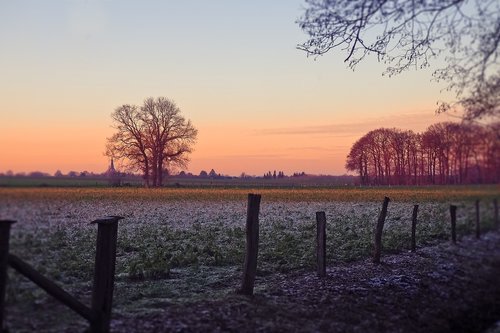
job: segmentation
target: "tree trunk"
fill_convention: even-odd
[[[157,171],[157,166],[158,162],[157,160],[157,156],[156,152],[154,152],[153,157],[152,164],[151,169],[152,167],[152,173],[153,187],[156,187],[157,185],[157,178],[158,180]]]
[[[157,171],[158,177],[158,185],[159,187],[163,186],[163,154],[160,154],[159,158],[158,159],[158,167]]]
[[[149,163],[147,158],[146,156],[144,163],[144,167],[145,167],[144,171],[144,175],[145,187],[148,188],[150,187],[150,182],[149,167]]]

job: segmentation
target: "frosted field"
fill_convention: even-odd
[[[117,215],[126,218],[119,223],[119,230],[131,231],[135,229],[160,227],[175,230],[190,230],[194,225],[206,227],[221,226],[232,228],[244,228],[246,217],[246,200],[236,201],[232,200],[211,202],[190,200],[160,202],[162,201],[124,201],[109,199],[89,202],[85,200],[79,201],[59,199],[47,201],[43,200],[23,201],[2,198],[1,202],[1,217],[18,221],[12,228],[13,233],[22,232],[32,232],[36,230],[44,230],[48,232],[62,228],[67,229],[92,229],[96,227],[89,224],[93,220],[112,215]],[[310,226],[315,224],[315,212],[326,211],[328,223],[338,227],[349,227],[350,224],[374,226],[381,208],[381,202],[266,202],[263,196],[260,212],[260,225],[264,230],[268,226],[276,224],[285,224],[289,228]],[[419,208],[419,227],[424,228],[441,225],[446,228],[449,222],[448,211],[449,203],[420,203]],[[390,202],[385,226],[387,231],[395,228],[410,229],[413,203],[399,202]],[[475,217],[473,203],[464,203],[459,204],[458,224],[464,224]]]
[[[134,238],[134,233],[155,232],[160,236],[160,232],[198,234],[208,230],[217,230],[220,234],[226,229],[241,234],[244,230],[246,215],[246,196],[248,192],[262,193],[260,216],[261,233],[265,234],[281,228],[285,234],[292,234],[298,238],[308,237],[315,229],[315,212],[326,211],[330,237],[337,247],[350,241],[344,237],[351,235],[358,239],[363,238],[364,246],[370,247],[372,229],[379,214],[383,197],[387,194],[392,200],[389,205],[385,229],[389,240],[393,232],[399,240],[396,249],[403,250],[408,247],[404,242],[409,237],[413,204],[419,203],[417,236],[422,243],[436,239],[447,239],[449,231],[449,203],[458,205],[458,229],[464,232],[470,231],[475,217],[474,198],[481,198],[481,217],[487,228],[492,222],[492,199],[499,196],[498,186],[484,187],[412,188],[338,189],[259,189],[255,190],[237,189],[163,189],[159,190],[92,188],[88,189],[68,188],[26,188],[0,188],[0,218],[17,220],[12,230],[14,247],[18,237],[37,234],[42,237],[56,233],[94,233],[96,228],[90,221],[111,215],[117,215],[126,218],[119,223],[119,236]],[[144,247],[151,243],[146,239],[142,239]],[[358,251],[370,249],[354,249]]]
[[[243,258],[247,190],[235,189],[169,189],[155,190],[133,189],[35,189],[0,189],[0,218],[19,221],[12,228],[12,247],[23,252],[30,251],[34,246],[23,246],[27,238],[36,240],[39,247],[56,236],[63,237],[69,246],[72,240],[92,250],[96,227],[91,221],[111,215],[117,215],[126,218],[119,222],[119,235],[118,254],[134,262],[144,259],[144,252],[150,254],[152,248],[161,250],[154,262],[162,262],[160,271],[167,271],[171,268],[198,265],[237,265]],[[325,211],[327,216],[329,249],[328,253],[331,260],[350,260],[360,258],[370,254],[374,226],[379,214],[384,192],[394,199],[390,202],[384,232],[384,247],[389,251],[400,251],[409,249],[411,214],[414,202],[419,204],[417,239],[418,246],[449,238],[449,203],[458,204],[458,231],[463,234],[471,232],[475,215],[474,203],[470,198],[483,197],[481,216],[485,230],[493,223],[491,199],[497,195],[496,187],[455,188],[449,190],[398,188],[389,188],[337,190],[314,189],[302,190],[255,190],[251,192],[263,192],[260,213],[261,247],[262,258],[272,266],[279,262],[290,268],[310,266],[314,264],[313,255],[316,211]],[[191,254],[188,259],[168,260],[171,251]],[[147,275],[150,273],[130,270],[123,275]],[[208,247],[204,242],[209,242],[209,250],[203,252],[198,247]],[[292,254],[288,259],[282,251]],[[453,201],[445,201],[446,197],[451,197]]]
[[[172,228],[180,229],[187,228],[194,223],[208,224],[219,223],[230,226],[244,225],[246,210],[246,194],[250,192],[262,193],[261,213],[260,217],[263,224],[280,221],[292,221],[298,224],[314,221],[315,211],[325,211],[330,219],[337,221],[347,221],[355,219],[376,219],[384,196],[390,196],[388,223],[410,217],[413,204],[419,204],[423,220],[443,218],[442,212],[447,211],[450,203],[457,204],[465,203],[459,218],[467,215],[473,200],[482,198],[485,210],[491,210],[491,199],[500,196],[500,189],[496,186],[483,187],[411,188],[337,189],[285,189],[279,190],[259,189],[255,190],[235,189],[166,189],[157,190],[137,189],[94,189],[50,188],[46,189],[34,188],[0,188],[0,218],[17,220],[16,228],[50,228],[56,226],[84,226],[92,220],[110,215],[118,215],[126,218],[121,224],[125,226],[153,224],[167,225]]]
[[[499,196],[497,187],[393,189],[388,188],[366,189],[172,189],[150,190],[139,189],[15,188],[0,188],[0,219],[18,220],[11,230],[11,251],[85,303],[89,303],[95,253],[96,226],[90,221],[110,215],[124,216],[118,227],[116,274],[113,313],[119,317],[162,311],[166,304],[192,302],[205,299],[217,300],[232,295],[240,283],[245,245],[246,197],[249,192],[261,193],[259,257],[256,292],[265,288],[270,275],[291,273],[295,270],[314,271],[315,261],[316,211],[325,211],[327,216],[327,266],[342,265],[354,260],[363,260],[371,255],[374,227],[378,217],[384,195],[391,197],[383,237],[384,253],[395,253],[410,250],[411,215],[414,203],[420,204],[417,231],[417,248],[449,240],[449,203],[458,204],[457,225],[459,237],[472,233],[475,216],[474,199],[481,198],[481,216],[483,231],[492,227],[492,199]],[[61,326],[54,328],[54,332],[71,328],[78,331],[86,327],[86,322],[68,310],[56,307],[53,298],[10,269],[7,296],[8,317],[15,321],[10,326],[21,332],[31,324],[23,322],[23,313],[33,313],[33,321],[45,322],[44,316],[53,316]]]
[[[110,215],[118,215],[125,218],[120,224],[120,228],[129,226],[148,225],[163,225],[178,229],[188,228],[194,223],[199,223],[204,225],[217,224],[222,224],[233,227],[244,226],[246,215],[246,201],[206,202],[193,201],[145,202],[140,201],[130,202],[123,202],[111,200],[92,202],[77,202],[61,200],[46,202],[35,201],[31,202],[11,202],[7,201],[2,208],[2,217],[17,220],[14,229],[47,228],[62,226],[73,227],[77,226],[84,227],[90,221]],[[351,220],[357,219],[376,220],[380,210],[381,203],[373,202],[354,203],[350,202],[289,202],[285,203],[267,202],[263,198],[260,211],[260,221],[263,226],[272,222],[289,222],[295,224],[305,224],[314,222],[316,211],[325,211],[331,220],[347,223]],[[397,220],[411,218],[412,204],[390,202],[388,217],[388,225]],[[441,203],[426,203],[420,205],[420,211],[427,217],[433,216],[441,217],[440,211],[447,209],[448,205]]]

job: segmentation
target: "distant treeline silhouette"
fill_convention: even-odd
[[[346,162],[346,170],[358,172],[361,184],[370,185],[391,185],[458,184],[485,183],[498,183],[500,179],[500,122],[483,126],[470,123],[461,123],[443,122],[432,125],[423,133],[418,133],[396,129],[380,128],[371,131],[355,142],[351,149]]]

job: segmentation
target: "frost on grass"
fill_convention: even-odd
[[[45,275],[53,279],[73,294],[80,295],[83,302],[89,304],[95,249],[96,226],[90,221],[110,215],[118,215],[126,218],[119,223],[118,234],[114,311],[120,313],[153,311],[169,304],[208,298],[219,298],[233,292],[238,286],[244,257],[246,208],[246,200],[170,200],[121,200],[117,198],[80,199],[59,197],[42,200],[16,199],[3,196],[0,200],[0,217],[19,221],[12,228],[11,251],[30,263]],[[266,201],[264,196],[260,212],[260,239],[257,290],[263,287],[261,278],[271,274],[290,272],[297,269],[313,270],[315,263],[316,211],[325,211],[327,216],[327,257],[329,265],[361,259],[371,255],[374,227],[381,209],[381,202],[366,201],[362,202],[319,201]],[[426,202],[420,205],[417,230],[417,246],[423,246],[449,239],[449,203]],[[409,251],[412,204],[404,201],[390,203],[383,236],[384,252]],[[34,305],[44,309],[52,303],[50,298],[19,275],[10,274],[7,297],[8,303],[16,309]],[[472,232],[475,210],[472,202],[460,202],[457,227],[461,235]],[[484,230],[492,224],[491,212],[481,210]]]
[[[119,258],[118,274],[147,275],[145,271],[150,266],[158,265],[158,272],[152,272],[152,277],[167,277],[169,268],[197,265],[236,265],[241,263],[244,246],[244,231],[246,215],[246,201],[197,201],[193,200],[163,201],[123,201],[114,199],[96,200],[12,200],[0,201],[1,217],[17,220],[12,230],[12,251],[20,251],[35,259],[51,251],[56,258],[63,257],[64,261],[92,260],[96,228],[90,221],[110,215],[118,215],[126,218],[119,222],[118,254]],[[310,266],[314,264],[315,214],[318,210],[327,213],[329,259],[334,261],[358,259],[370,253],[374,226],[380,211],[380,202],[268,202],[262,201],[260,215],[261,244],[260,252],[263,262],[283,269]],[[412,204],[403,202],[390,202],[384,230],[384,248],[389,251],[409,250]],[[417,230],[417,242],[421,245],[448,238],[449,230],[448,203],[425,203],[420,205]],[[460,203],[458,218],[458,229],[462,234],[472,231],[474,208],[470,203]],[[483,225],[488,228],[492,219],[486,210],[482,210]],[[75,254],[62,255],[64,249]]]

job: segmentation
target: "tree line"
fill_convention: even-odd
[[[432,125],[423,133],[416,133],[410,130],[405,131],[394,128],[381,128],[370,131],[354,143],[346,159],[346,169],[358,173],[360,177],[360,182],[365,185],[410,185],[443,184],[500,183],[500,122],[483,126],[472,123],[463,123],[443,122]]]
[[[274,172],[268,171],[266,174],[265,172],[262,178],[267,179],[280,179],[285,178],[285,173],[282,171],[278,171],[278,174],[275,169]]]

